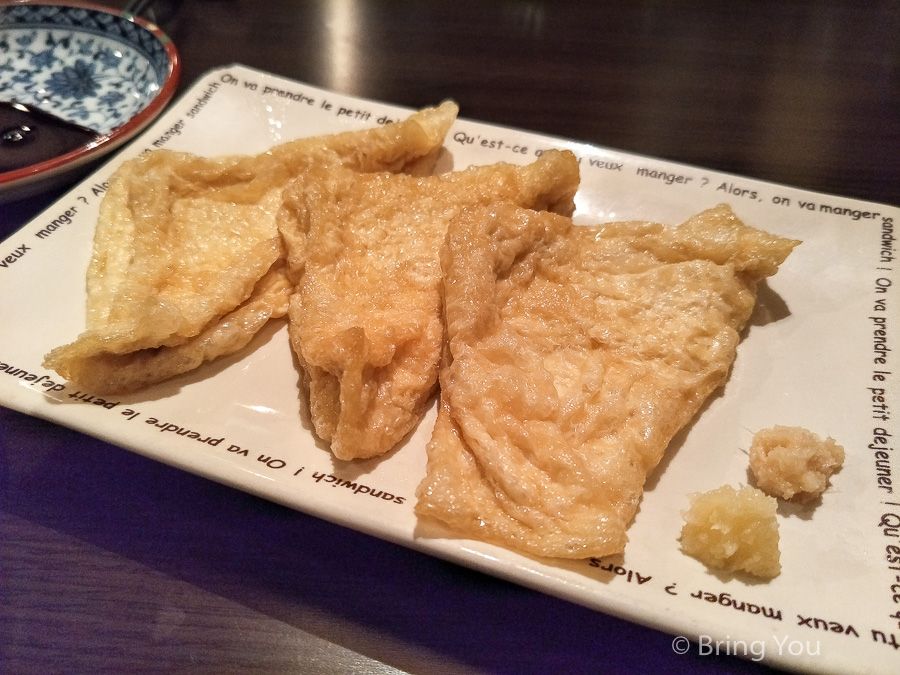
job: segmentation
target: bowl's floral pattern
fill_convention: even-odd
[[[13,5],[0,8],[0,100],[15,101],[34,106],[69,121],[106,134],[125,123],[149,104],[157,94],[167,76],[168,60],[164,48],[156,36],[129,18],[83,8],[46,5]]]

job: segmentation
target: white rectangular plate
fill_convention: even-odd
[[[488,544],[439,536],[422,528],[413,512],[415,488],[424,474],[425,450],[435,415],[433,407],[408,442],[384,458],[351,464],[337,461],[313,435],[301,405],[285,322],[273,322],[244,352],[133,396],[99,399],[77,389],[40,365],[46,351],[73,340],[84,328],[84,276],[91,253],[94,224],[108,178],[119,163],[145,150],[162,147],[205,155],[258,152],[293,138],[371,126],[406,117],[408,109],[343,96],[237,65],[210,72],[131,146],[0,245],[0,404],[65,425],[158,460],[332,521],[612,614],[695,640],[700,653],[738,654],[792,669],[839,673],[900,671],[900,460],[895,449],[898,364],[894,228],[900,209],[806,191],[460,119],[445,143],[455,168],[501,161],[527,163],[547,148],[570,148],[580,159],[582,176],[575,221],[652,220],[674,224],[718,203],[727,201],[747,224],[803,241],[764,290],[728,382],[689,429],[678,436],[649,483],[624,556],[560,563],[532,559]],[[810,507],[784,507],[779,511],[782,574],[768,583],[754,583],[713,573],[678,549],[682,515],[691,493],[748,482],[748,448],[754,431],[777,424],[805,427],[844,446],[848,458],[821,502]]]

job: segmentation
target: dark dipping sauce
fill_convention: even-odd
[[[101,137],[98,133],[27,105],[0,101],[0,174],[34,165],[68,153]]]

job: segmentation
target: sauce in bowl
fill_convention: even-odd
[[[12,171],[34,165],[68,153],[100,138],[99,134],[92,130],[67,121],[33,107],[18,103],[0,102],[0,173]]]

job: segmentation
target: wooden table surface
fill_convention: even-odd
[[[478,673],[763,672],[761,664],[725,656],[674,653],[670,636],[495,579],[313,518],[160,464],[64,428],[0,408],[0,673]],[[401,1],[173,0],[157,2],[151,12],[181,51],[183,90],[212,67],[240,63],[331,90],[418,108],[453,97],[463,116],[818,191],[897,205],[900,192],[900,13],[894,0],[787,3],[782,0],[681,2]],[[59,190],[0,207],[0,237],[6,237],[59,196]]]

